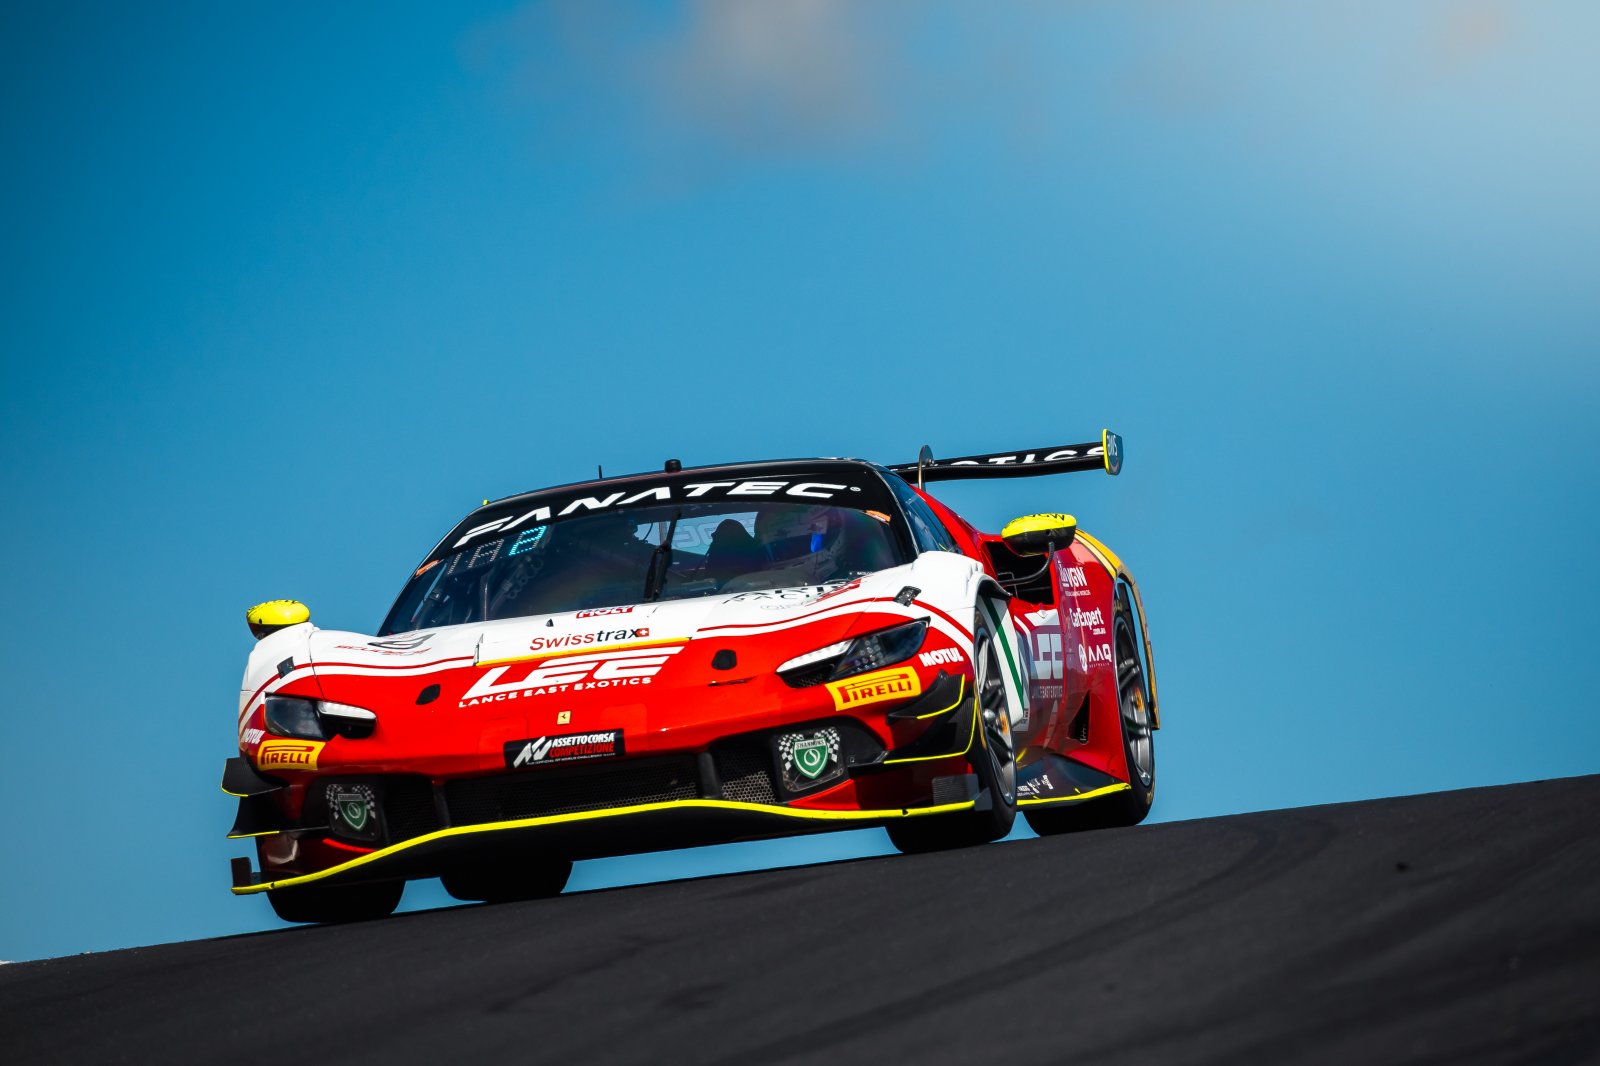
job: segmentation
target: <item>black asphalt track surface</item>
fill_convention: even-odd
[[[770,1063],[1332,1062],[1600,1062],[1600,776],[1210,819],[1018,842],[928,856],[879,858],[583,893],[547,901],[420,912],[362,925],[294,929],[0,967],[0,1062],[413,1063],[493,1062]]]

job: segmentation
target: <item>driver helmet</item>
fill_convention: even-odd
[[[770,562],[781,563],[832,551],[837,547],[843,532],[843,517],[836,509],[824,506],[810,506],[784,505],[762,509],[755,522],[755,537]]]

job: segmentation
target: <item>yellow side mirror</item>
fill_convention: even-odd
[[[246,616],[250,632],[258,640],[285,627],[310,621],[310,609],[298,600],[280,599],[263,602],[248,609]]]
[[[1001,536],[1009,548],[1019,556],[1035,556],[1045,554],[1053,543],[1055,551],[1067,547],[1076,536],[1076,518],[1068,514],[1052,513],[1024,516],[1013,520],[1002,529]]]

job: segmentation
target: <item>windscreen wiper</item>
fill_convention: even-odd
[[[659,597],[664,586],[666,574],[671,562],[673,540],[677,523],[681,516],[681,507],[671,518],[662,541],[653,549],[646,576],[642,602],[652,602]]]

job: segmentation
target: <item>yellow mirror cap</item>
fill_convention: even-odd
[[[310,618],[309,608],[299,601],[290,599],[279,599],[264,602],[251,607],[247,612],[247,622],[252,626],[282,627],[307,622]]]
[[[1024,534],[1041,532],[1066,528],[1076,528],[1076,518],[1070,514],[1056,513],[1046,513],[1019,517],[1008,523],[1001,531],[1002,539],[1009,539]]]

